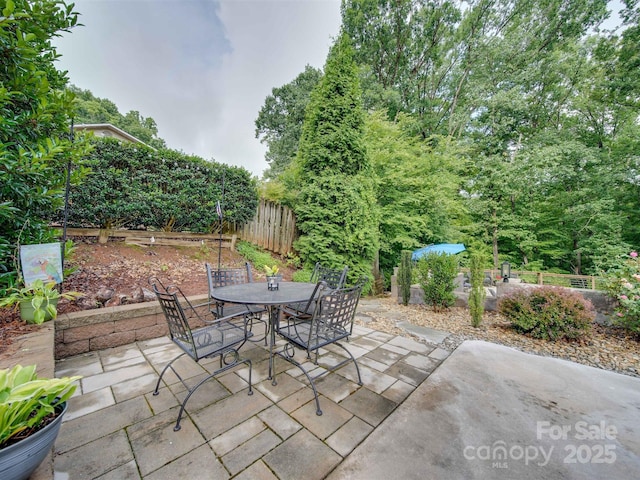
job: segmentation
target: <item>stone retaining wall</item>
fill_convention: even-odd
[[[105,349],[163,336],[168,333],[166,321],[158,301],[141,303],[62,314],[55,321],[55,358],[60,359],[92,351]],[[207,295],[200,295],[188,298],[193,304],[201,304],[207,302]]]

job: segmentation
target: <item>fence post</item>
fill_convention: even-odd
[[[105,244],[108,242],[109,234],[109,230],[107,229],[100,229],[98,238],[98,242],[101,244]]]

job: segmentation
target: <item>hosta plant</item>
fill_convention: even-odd
[[[272,277],[270,276],[275,276],[279,274],[279,268],[277,265],[273,265],[271,266],[265,266],[264,268],[266,275],[267,276]]]
[[[17,365],[11,369],[0,370],[0,449],[4,448],[35,432],[47,424],[47,419],[55,418],[56,408],[68,400],[74,393],[76,386],[75,382],[82,377],[77,376],[60,378],[43,379],[36,376],[36,365],[23,366]]]
[[[83,295],[79,292],[70,291],[68,292],[59,292],[54,281],[45,283],[41,279],[37,279],[28,286],[20,287],[22,288],[14,287],[7,289],[8,295],[4,298],[0,299],[0,307],[4,307],[18,305],[23,302],[28,302],[33,308],[33,323],[40,324],[44,322],[47,317],[55,319],[57,316],[57,301],[62,298],[69,300],[75,300]]]

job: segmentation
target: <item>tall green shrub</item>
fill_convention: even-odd
[[[486,294],[484,286],[484,257],[479,251],[472,251],[469,258],[471,288],[469,298],[469,308],[473,326],[477,328],[481,324],[484,311],[484,305]]]
[[[417,264],[418,278],[425,295],[425,303],[432,306],[437,311],[448,308],[455,303],[455,297],[454,293],[455,286],[454,281],[458,271],[458,264],[455,256],[444,253],[440,254],[431,252],[420,259]]]
[[[346,264],[349,268],[349,276],[352,281],[365,277],[371,280],[374,261],[378,250],[378,218],[374,188],[374,176],[366,151],[364,141],[364,117],[357,68],[353,61],[353,51],[347,36],[342,34],[331,48],[325,66],[325,74],[312,92],[310,102],[307,108],[297,156],[293,166],[300,193],[294,208],[297,219],[297,226],[301,233],[296,247],[307,266],[319,262],[330,267],[339,268]]]
[[[86,161],[93,171],[83,183],[71,191],[71,209],[68,222],[75,226],[92,226],[105,228],[120,227],[134,228],[142,225],[156,229],[208,233],[218,228],[219,220],[216,210],[216,201],[222,201],[224,213],[224,222],[241,225],[253,218],[257,207],[258,197],[256,184],[246,169],[206,161],[200,158],[169,150],[154,151],[148,148],[111,139],[97,139],[92,143],[96,146]]]
[[[71,143],[68,133],[73,109],[73,94],[65,91],[68,80],[65,72],[55,68],[55,61],[58,55],[51,39],[67,32],[77,24],[78,13],[73,11],[74,6],[55,0],[0,0],[0,291],[15,281],[17,263],[14,256],[18,243],[27,244],[53,241],[54,237],[48,225],[55,211],[63,206],[67,162],[77,165],[85,147],[83,142]],[[71,180],[74,184],[84,171],[76,168]]]
[[[401,253],[401,264],[398,273],[398,285],[400,289],[402,301],[403,305],[408,305],[410,299],[412,278],[413,273],[412,270],[412,252],[404,249]]]

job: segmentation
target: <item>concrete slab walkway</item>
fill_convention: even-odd
[[[390,415],[328,478],[333,479],[478,479],[640,479],[640,379],[601,370],[562,360],[531,355],[498,345],[477,341],[466,341]]]

